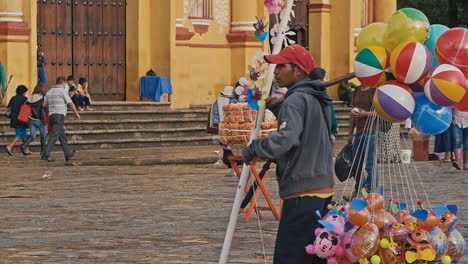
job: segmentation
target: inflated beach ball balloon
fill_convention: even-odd
[[[396,123],[397,122],[401,122],[407,119],[412,115],[415,108],[415,103],[414,94],[411,89],[407,86],[396,81],[388,81],[381,86],[377,89],[374,95],[373,102],[377,114],[387,121]]]
[[[384,23],[380,22],[376,22],[368,25],[362,29],[358,36],[357,41],[357,47],[358,51],[360,51],[365,48],[367,48],[373,46],[383,46],[384,44],[385,38],[384,40],[386,29],[387,31],[387,25]]]
[[[388,51],[392,52],[400,43],[407,41],[415,41],[421,43],[425,43],[428,37],[430,24],[426,16],[420,11],[416,9],[412,8],[403,8],[394,13],[390,19],[388,25],[387,30],[385,34],[385,47]]]
[[[383,47],[377,46],[371,46],[360,51],[356,57],[354,65],[355,73],[356,77],[360,80],[361,83],[372,87],[376,87],[389,79],[393,79],[393,77],[389,71],[389,59],[390,55]]]
[[[446,31],[450,29],[444,25],[436,24],[430,26],[428,39],[425,44],[428,49],[430,50],[432,57],[432,66],[438,66],[440,63],[437,59],[435,51],[437,41],[442,34],[446,32]]]
[[[423,78],[429,71],[432,66],[432,56],[430,52],[427,47],[420,43],[416,42],[403,42],[395,48],[391,55],[390,63],[391,71],[396,79],[401,82],[407,84],[411,84],[416,82]]]
[[[440,63],[450,64],[460,69],[468,79],[468,29],[464,28],[452,28],[441,35],[438,40],[436,46],[436,56]]]
[[[416,98],[416,106],[412,118],[415,127],[420,133],[428,135],[436,135],[441,133],[448,129],[452,121],[452,113],[451,108],[447,107],[443,107],[435,104],[430,101],[425,95],[421,95]]]
[[[466,93],[465,84],[465,78],[462,72],[457,68],[451,65],[447,64],[443,64],[436,67],[432,70],[431,78],[426,83],[424,91],[426,96],[434,103],[440,106],[451,106],[458,103],[462,100]]]

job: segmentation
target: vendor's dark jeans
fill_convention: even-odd
[[[53,114],[49,116],[49,121],[52,125],[52,131],[49,136],[47,143],[47,146],[45,152],[42,157],[45,158],[50,158],[50,154],[55,143],[58,139],[60,141],[62,148],[66,160],[68,160],[71,155],[72,151],[68,144],[65,133],[64,124],[65,116],[61,114]]]
[[[308,255],[304,248],[309,244],[313,244],[315,240],[315,229],[320,226],[318,222],[319,218],[316,213],[317,209],[322,213],[322,217],[326,211],[327,206],[331,201],[332,196],[328,198],[308,197],[298,197],[284,200],[276,241],[274,256],[274,264],[323,264],[327,263],[327,259],[321,259],[314,255]]]

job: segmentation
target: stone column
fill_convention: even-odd
[[[5,104],[9,101],[9,97],[14,96],[16,86],[21,83],[30,86],[37,80],[37,77],[32,75],[37,74],[32,66],[36,58],[27,58],[32,55],[31,49],[36,50],[35,43],[31,43],[31,39],[30,36],[31,30],[29,26],[24,20],[24,12],[23,8],[31,9],[31,5],[23,6],[23,0],[18,0],[16,1],[0,1],[0,53],[1,63],[4,65],[8,81],[9,76],[13,74],[13,78],[8,88],[7,95],[8,96],[7,100],[3,100],[3,104]],[[29,87],[30,91],[34,87]]]
[[[330,41],[331,43],[330,36],[330,14],[332,7],[329,0],[311,0],[309,4],[309,49],[312,54],[313,55],[317,65],[321,67],[330,71]]]
[[[190,32],[188,28],[186,28],[184,24],[186,19],[185,20],[184,0],[175,0],[176,16],[176,40],[189,40],[193,37],[195,33],[191,32]]]
[[[380,22],[387,23],[389,19],[396,10],[397,6],[397,1],[395,0],[378,0],[374,2],[374,16],[375,22]]]
[[[237,42],[258,41],[254,36],[255,28],[254,30],[253,25],[256,21],[255,17],[257,16],[257,5],[251,0],[236,0],[231,2],[232,10],[231,15],[232,13],[231,29],[227,36],[228,41],[232,43]]]
[[[256,16],[258,16],[258,5],[252,0],[236,0],[231,2],[231,27],[230,32],[225,36],[230,44],[231,48],[232,86],[242,77],[246,74],[248,65],[252,63],[252,60],[255,55],[257,50],[263,50],[263,43],[256,39],[254,35],[255,30],[253,25],[256,21]]]

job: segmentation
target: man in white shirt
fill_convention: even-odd
[[[44,107],[49,110],[49,121],[52,125],[52,131],[49,135],[45,151],[40,158],[49,162],[53,162],[54,160],[50,158],[50,154],[55,143],[58,139],[60,141],[66,162],[70,161],[75,154],[75,151],[70,148],[67,141],[64,128],[64,123],[67,112],[67,105],[69,105],[79,120],[81,118],[66,89],[66,81],[64,77],[58,77],[55,86],[50,89],[45,96],[44,103]]]

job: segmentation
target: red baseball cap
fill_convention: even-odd
[[[273,64],[283,64],[292,63],[297,65],[301,68],[308,74],[316,67],[316,65],[313,57],[308,50],[297,44],[288,46],[279,53],[275,55],[265,55],[264,57],[267,62]]]

